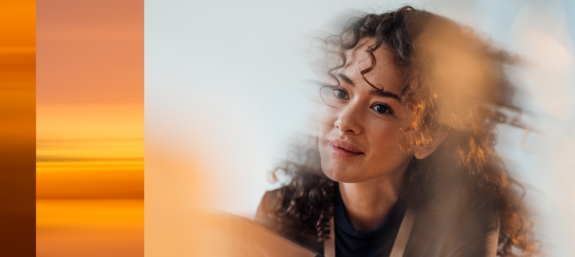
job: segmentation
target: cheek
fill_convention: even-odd
[[[337,114],[334,112],[333,108],[327,107],[323,107],[319,114],[319,134],[318,146],[320,157],[320,163],[323,171],[326,176],[333,180],[334,178],[333,173],[333,168],[330,149],[327,143],[326,137],[333,129]]]
[[[330,174],[332,169],[330,164],[331,160],[330,156],[329,149],[327,149],[326,144],[321,141],[319,141],[319,146],[320,162],[322,170],[326,176],[331,177],[329,178],[333,179],[331,175]]]
[[[355,182],[359,176],[357,176],[357,171],[362,170],[360,163],[350,163],[347,161],[338,160],[337,158],[333,157],[331,152],[331,148],[328,144],[320,142],[319,148],[320,156],[320,162],[322,171],[326,176],[332,180],[339,182]]]
[[[407,138],[407,134],[401,130],[401,124],[391,120],[378,120],[364,121],[363,125],[364,129],[364,133],[356,138],[360,142],[365,146],[369,148],[369,153],[365,158],[361,158],[350,160],[344,160],[333,157],[330,146],[328,145],[325,137],[334,129],[334,124],[338,114],[332,109],[330,110],[324,110],[321,114],[319,128],[319,139],[318,144],[322,169],[325,175],[331,179],[340,182],[360,182],[381,176],[402,168],[410,160],[409,156],[405,154],[402,144]]]
[[[320,142],[324,137],[324,136],[330,132],[334,127],[334,124],[337,118],[337,114],[333,108],[327,107],[322,108],[322,109],[319,114],[319,130]]]
[[[368,141],[370,142],[370,149],[371,153],[369,157],[370,166],[377,167],[389,167],[393,169],[399,166],[410,158],[406,153],[405,144],[407,140],[407,134],[401,130],[399,126],[389,126],[385,127],[381,126],[377,133],[369,133]]]

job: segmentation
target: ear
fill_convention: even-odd
[[[443,131],[436,131],[431,133],[431,142],[423,146],[418,146],[416,145],[412,148],[414,156],[418,159],[423,159],[427,157],[433,153],[441,143],[444,139],[446,137],[447,133]]]

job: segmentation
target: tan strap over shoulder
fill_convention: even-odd
[[[397,235],[391,252],[389,257],[402,257],[404,253],[410,234],[412,229],[415,218],[415,212],[408,208],[406,211]]]

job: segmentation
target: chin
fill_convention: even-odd
[[[349,169],[351,165],[346,165],[341,163],[336,160],[331,156],[329,152],[324,151],[323,152],[321,148],[320,152],[321,168],[323,173],[330,179],[337,182],[341,182],[345,183],[353,181],[354,174],[356,174],[354,171]]]
[[[346,183],[353,183],[363,181],[358,175],[356,169],[349,169],[349,167],[342,167],[339,165],[335,165],[327,163],[322,162],[322,170],[325,175],[332,180],[337,182]]]

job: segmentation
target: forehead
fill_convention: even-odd
[[[373,52],[376,64],[373,70],[364,74],[363,77],[373,85],[378,88],[382,88],[397,95],[401,95],[404,86],[403,83],[404,74],[396,63],[394,54],[389,47],[384,44]],[[371,38],[367,38],[361,40],[356,47],[350,50],[345,53],[347,59],[342,71],[352,76],[355,83],[366,89],[372,90],[373,88],[361,77],[361,71],[368,69],[372,64],[372,58],[367,51],[369,46],[375,44],[375,39]]]

